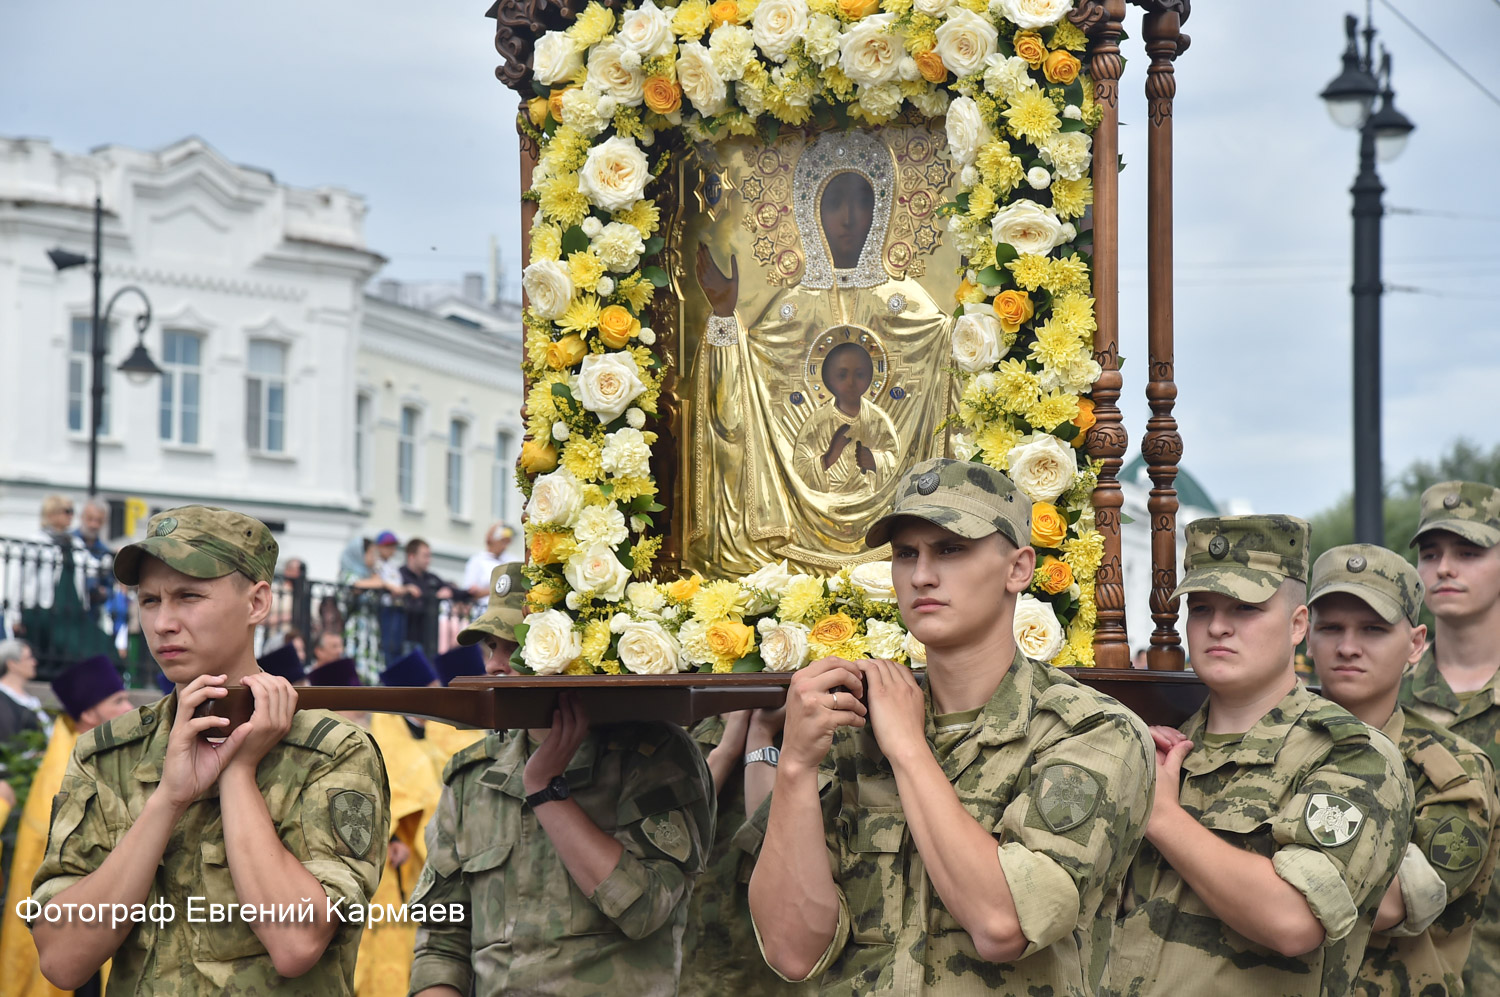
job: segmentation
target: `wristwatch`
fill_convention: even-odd
[[[568,782],[564,776],[559,775],[555,777],[541,790],[526,797],[525,804],[533,810],[539,806],[548,802],[561,801],[570,798],[570,790]]]
[[[774,768],[778,765],[780,752],[776,746],[766,746],[747,753],[744,757],[744,764],[748,765],[757,762],[765,762]]]

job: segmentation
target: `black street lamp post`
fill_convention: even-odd
[[[1346,15],[1347,46],[1343,58],[1343,71],[1321,92],[1332,118],[1341,127],[1360,130],[1359,170],[1353,186],[1353,369],[1354,533],[1357,542],[1384,544],[1381,448],[1381,230],[1383,186],[1376,171],[1376,161],[1391,161],[1401,152],[1414,125],[1394,107],[1390,56],[1383,49],[1377,79],[1373,57],[1374,30],[1367,6],[1363,53],[1358,42],[1358,18]],[[1371,113],[1377,97],[1382,100],[1379,109]]]
[[[102,197],[96,196],[94,208],[94,251],[92,259],[66,250],[52,249],[47,254],[58,272],[88,263],[92,263],[92,303],[91,354],[92,366],[89,453],[88,497],[93,498],[97,493],[98,438],[101,425],[105,387],[105,331],[114,305],[124,294],[133,293],[141,299],[143,311],[135,320],[139,340],[130,355],[119,368],[135,383],[143,383],[151,377],[163,373],[152,360],[144,344],[144,335],[150,323],[152,311],[149,299],[139,287],[131,285],[121,288],[112,295],[101,313],[102,259]]]

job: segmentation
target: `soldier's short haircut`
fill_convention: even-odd
[[[25,641],[14,638],[9,639],[0,640],[0,678],[4,677],[7,673],[11,662],[21,660],[29,646]]]
[[[1307,604],[1308,587],[1307,582],[1297,579],[1289,578],[1280,583],[1278,593],[1284,594],[1290,599],[1293,607]]]

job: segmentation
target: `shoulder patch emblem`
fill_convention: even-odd
[[[642,827],[646,836],[655,847],[678,862],[686,861],[691,849],[691,840],[685,823],[680,813],[675,810],[664,814],[654,814],[644,819]]]
[[[432,887],[435,882],[435,872],[432,862],[428,861],[424,865],[419,877],[413,887],[408,902],[413,903],[419,902]]]
[[[1089,818],[1096,809],[1101,788],[1096,776],[1079,766],[1067,763],[1058,763],[1050,766],[1043,771],[1038,784],[1036,806],[1046,826],[1055,832],[1061,833],[1077,827]]]
[[[334,792],[330,798],[330,815],[333,828],[337,835],[356,857],[362,858],[366,856],[375,837],[374,828],[375,804],[370,798],[361,793],[351,790]]]
[[[1362,811],[1354,804],[1341,796],[1330,794],[1314,794],[1310,797],[1305,814],[1305,824],[1317,843],[1325,847],[1335,847],[1343,845],[1355,837],[1364,818]]]
[[[1454,816],[1443,822],[1434,833],[1428,845],[1427,854],[1433,865],[1446,870],[1457,872],[1471,867],[1483,857],[1483,847],[1478,835],[1468,822],[1459,817]]]

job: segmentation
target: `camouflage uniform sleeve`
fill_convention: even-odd
[[[472,910],[468,885],[461,872],[456,839],[462,802],[455,794],[454,783],[443,787],[439,804],[426,832],[427,859],[410,898],[412,904],[461,904],[472,918],[479,913]],[[469,994],[473,979],[470,929],[462,922],[428,922],[419,923],[410,975],[410,992],[414,994],[430,986],[450,985],[463,994]]]
[[[1368,741],[1358,737],[1336,742],[1322,764],[1308,773],[1270,827],[1278,848],[1272,859],[1277,874],[1304,895],[1313,914],[1325,929],[1325,946],[1347,937],[1360,917],[1371,913],[1395,873],[1412,831],[1413,796],[1403,759],[1388,738],[1373,730]]]
[[[40,903],[45,904],[98,868],[109,854],[115,843],[104,814],[109,790],[101,785],[98,773],[91,764],[80,763],[76,754],[69,761],[58,793],[54,796],[45,853],[32,881],[31,896]]]
[[[638,753],[625,765],[615,835],[624,847],[619,863],[588,899],[628,937],[639,940],[660,928],[687,899],[693,880],[703,871],[713,839],[715,800],[709,789],[710,778],[704,759],[695,742],[682,729],[660,726],[664,736],[648,735],[644,743],[629,749]]]
[[[320,881],[330,901],[364,905],[374,895],[384,866],[387,835],[390,824],[390,797],[383,761],[368,734],[352,727],[330,756],[315,768],[303,787],[299,826],[308,858],[302,864]],[[295,782],[291,775],[284,781]]]
[[[1037,753],[1030,767],[1030,783],[1007,804],[999,829],[999,858],[1027,944],[1023,959],[1077,930],[1082,912],[1093,908],[1120,881],[1142,838],[1155,784],[1154,750],[1145,726],[1121,708],[1108,714],[1092,725],[1072,732]]]

